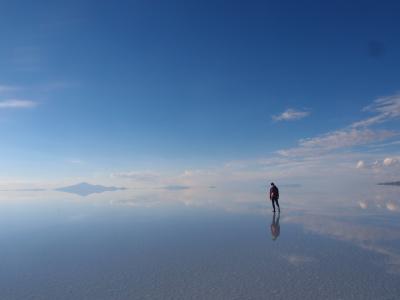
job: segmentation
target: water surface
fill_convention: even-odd
[[[400,235],[398,187],[376,186],[361,193],[355,192],[339,199],[334,193],[295,187],[285,189],[281,200],[282,212],[274,217],[262,189],[253,191],[227,190],[217,188],[160,190],[129,190],[90,195],[86,197],[52,191],[10,191],[1,193],[0,214],[0,299],[398,299],[400,295]]]

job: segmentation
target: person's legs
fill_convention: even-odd
[[[280,211],[280,207],[279,204],[278,199],[275,199],[277,207],[278,207],[278,211]]]
[[[275,205],[274,201],[276,200],[272,199],[271,201],[272,203],[274,213],[275,211]]]

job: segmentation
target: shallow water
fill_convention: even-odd
[[[282,212],[274,216],[262,190],[248,191],[214,189],[160,190],[130,190],[95,194],[85,197],[64,193],[47,191],[2,192],[0,196],[0,299],[400,299],[400,234],[399,187],[374,187],[362,193],[353,193],[339,199],[331,192],[293,188],[283,193],[281,200]]]

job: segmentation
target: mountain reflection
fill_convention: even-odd
[[[360,248],[382,256],[386,260],[384,264],[390,272],[400,273],[400,224],[397,217],[400,211],[399,188],[391,186],[372,186],[362,189],[345,190],[342,196],[338,197],[336,192],[322,188],[312,189],[301,186],[289,189],[283,188],[280,201],[285,213],[282,218],[285,223],[285,235],[289,234],[291,225],[302,228],[306,232],[355,245]],[[190,209],[197,211],[217,211],[232,214],[244,214],[254,216],[258,215],[263,217],[262,227],[269,225],[269,229],[262,228],[270,232],[272,240],[277,240],[280,235],[280,213],[269,215],[270,202],[265,199],[265,191],[262,187],[258,189],[246,189],[240,186],[235,187],[212,189],[208,187],[195,187],[175,189],[161,189],[157,187],[146,189],[120,189],[113,187],[100,187],[104,189],[111,190],[119,189],[114,193],[100,193],[100,190],[89,190],[96,193],[91,198],[91,205],[97,203],[103,203],[106,208],[109,204],[113,207],[111,211],[124,210],[128,213],[141,209],[151,210],[155,211],[160,208],[168,210]],[[0,192],[0,200],[4,205],[22,203],[47,203],[51,207],[57,200],[65,201],[65,195],[50,189],[45,191],[37,190],[16,189]],[[266,215],[271,222],[267,225],[265,219]],[[289,262],[299,262],[292,257]]]

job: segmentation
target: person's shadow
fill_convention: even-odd
[[[279,221],[280,217],[280,213],[278,211],[277,217],[275,212],[274,211],[271,226],[271,230],[272,240],[276,240],[279,237],[280,233],[280,226]]]

